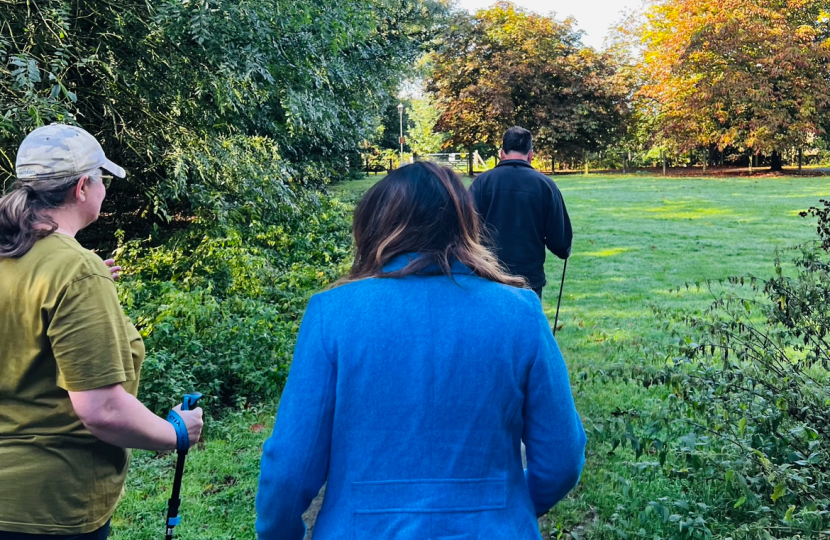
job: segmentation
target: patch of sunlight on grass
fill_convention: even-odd
[[[795,199],[809,197],[826,197],[828,193],[824,190],[804,190],[800,191],[793,191],[789,193],[785,194],[776,195],[776,198],[781,199]]]
[[[666,206],[646,208],[645,211],[654,214],[659,214],[660,219],[679,219],[683,220],[690,219],[700,219],[712,216],[723,216],[733,213],[724,209],[718,208],[709,208],[695,207],[688,203],[678,204],[666,203]]]
[[[580,256],[591,257],[610,257],[624,253],[632,250],[632,248],[624,247],[617,247],[619,248],[614,248],[591,252],[585,252],[580,254]]]

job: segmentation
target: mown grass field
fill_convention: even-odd
[[[556,176],[568,206],[576,236],[567,275],[557,338],[568,362],[578,406],[589,437],[588,460],[580,487],[551,513],[545,527],[546,538],[620,538],[632,527],[625,518],[642,510],[649,501],[671,496],[685,488],[680,481],[649,472],[627,447],[613,450],[607,428],[619,411],[646,411],[662,398],[661,391],[634,386],[603,375],[617,365],[634,365],[648,361],[645,350],[659,351],[667,342],[662,320],[652,312],[652,306],[680,310],[702,310],[711,299],[705,287],[676,290],[681,285],[734,275],[770,275],[775,251],[814,239],[814,223],[797,215],[830,194],[830,185],[822,178],[663,178],[647,176],[593,176]],[[206,425],[205,442],[188,457],[182,508],[183,521],[176,532],[183,539],[253,539],[254,503],[261,445],[272,427],[276,403],[258,409],[233,413]],[[161,536],[175,456],[137,452],[126,493],[113,521],[113,539],[144,540]],[[546,265],[548,284],[544,294],[544,309],[553,323],[563,262],[550,257]],[[335,187],[336,194],[351,201],[381,177],[372,177]],[[700,498],[720,496],[703,493]]]

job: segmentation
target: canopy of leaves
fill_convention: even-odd
[[[580,154],[586,150],[595,150],[613,141],[626,113],[624,85],[617,84],[612,57],[581,45],[581,32],[575,29],[573,19],[560,22],[552,18],[525,12],[506,2],[502,2],[473,16],[459,13],[447,30],[433,59],[433,73],[427,84],[441,113],[436,129],[450,133],[448,144],[467,147],[482,143],[498,146],[504,131],[512,125],[520,125],[534,132],[536,147],[549,155],[555,152],[561,155]]]
[[[827,73],[830,56],[830,19],[827,14],[828,2],[820,0],[667,0],[652,6],[642,29],[643,56],[640,67],[643,84],[638,93],[640,108],[654,118],[659,137],[681,151],[703,146],[716,146],[722,150],[729,146],[767,153],[773,150],[802,145],[813,137],[824,133],[830,114],[830,80]]]
[[[414,153],[421,155],[439,152],[442,148],[447,134],[435,131],[436,124],[440,117],[440,113],[428,97],[420,99],[413,100],[409,126],[407,132],[409,145]]]
[[[432,25],[444,8],[431,0],[348,0],[325,4],[308,0],[166,0],[158,3],[127,1],[115,3],[102,0],[51,0],[40,2],[5,0],[0,7],[0,171],[4,184],[12,177],[14,153],[23,136],[38,125],[55,121],[77,123],[100,138],[109,156],[129,171],[128,181],[116,183],[108,198],[109,210],[122,218],[138,215],[169,217],[176,213],[203,213],[210,219],[275,209],[285,205],[300,185],[319,182],[344,167],[343,156],[373,132],[380,110],[432,35]]]

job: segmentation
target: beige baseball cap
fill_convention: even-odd
[[[16,174],[18,179],[33,179],[43,177],[70,176],[83,174],[101,168],[120,178],[124,178],[126,174],[125,170],[108,159],[98,141],[86,131],[76,126],[54,123],[36,129],[29,134],[20,145],[16,159]]]

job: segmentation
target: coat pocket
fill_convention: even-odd
[[[471,512],[502,509],[506,507],[507,485],[505,478],[485,478],[483,479],[430,479],[354,482],[352,486],[352,504],[358,513],[385,513],[408,512],[422,513],[461,512]]]
[[[352,504],[354,509],[352,531],[354,539],[377,539],[414,538],[440,540],[478,540],[478,515],[482,512],[506,509],[507,485],[505,478],[486,478],[482,479],[425,479],[370,482],[356,482],[352,484]]]

